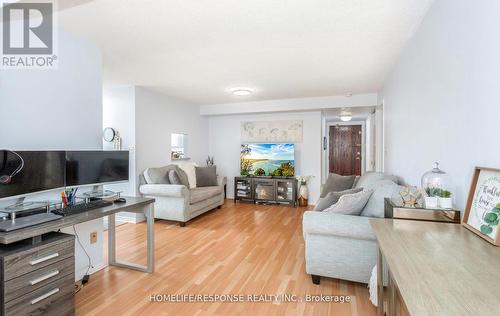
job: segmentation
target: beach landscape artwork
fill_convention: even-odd
[[[303,121],[299,120],[280,120],[276,121],[247,121],[241,123],[241,141],[246,143],[259,142],[294,142],[292,143],[302,142],[303,132]]]
[[[294,166],[295,158],[295,144],[241,144],[240,161],[240,175],[267,176],[293,177],[295,174]]]

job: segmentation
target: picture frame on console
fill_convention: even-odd
[[[500,217],[500,169],[487,168],[483,167],[476,167],[474,173],[469,193],[463,220],[462,225],[484,239],[496,246],[500,246],[500,231],[499,227]]]

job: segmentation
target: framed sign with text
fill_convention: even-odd
[[[500,232],[499,228],[500,214],[500,169],[476,167],[472,181],[467,202],[462,224],[465,227],[496,246],[500,246]]]

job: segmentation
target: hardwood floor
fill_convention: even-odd
[[[230,199],[221,210],[211,211],[189,222],[185,228],[175,223],[159,220],[155,221],[155,274],[148,274],[115,267],[107,268],[92,275],[89,282],[76,296],[76,315],[83,315],[314,315],[376,315],[376,308],[369,302],[367,285],[326,278],[321,278],[321,285],[313,285],[310,276],[305,273],[304,246],[301,225],[304,208],[293,208],[285,206],[268,206],[234,203]],[[273,295],[283,293],[302,297],[309,295],[350,295],[351,303],[271,302],[214,302],[180,303],[150,302],[150,296],[156,294],[212,294]],[[145,263],[145,224],[127,224],[117,227],[118,239],[118,258]]]

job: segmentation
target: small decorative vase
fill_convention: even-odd
[[[430,209],[434,209],[438,207],[438,198],[436,197],[432,197],[426,196],[425,199],[425,208]]]
[[[301,182],[301,184],[299,190],[299,197],[298,202],[299,200],[299,206],[308,206],[308,193],[309,195],[307,184],[306,182]]]
[[[444,198],[440,197],[439,200],[439,207],[445,209],[452,209],[452,198]]]

